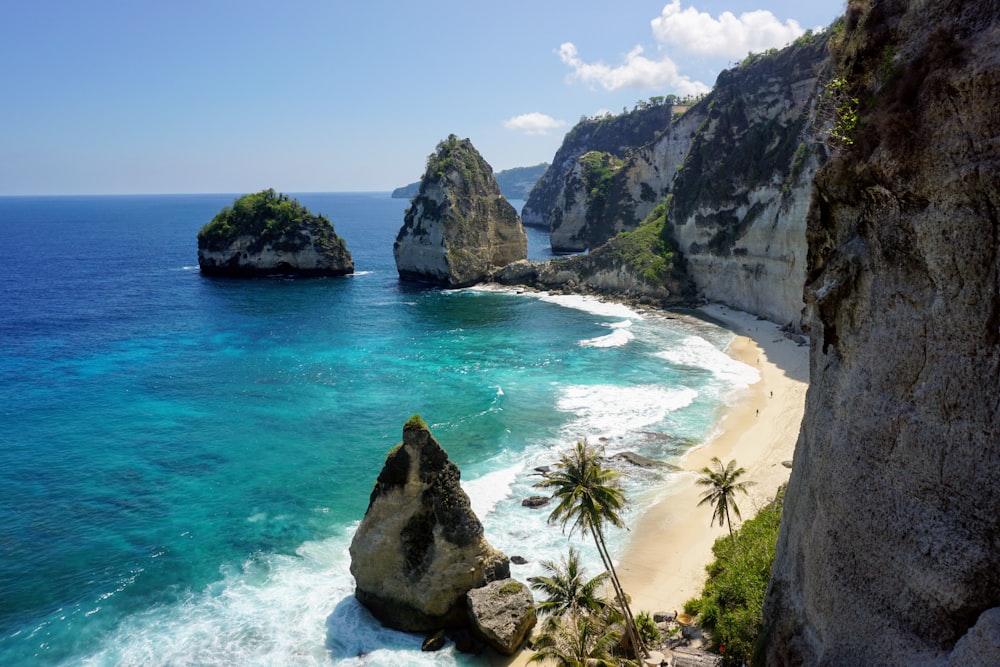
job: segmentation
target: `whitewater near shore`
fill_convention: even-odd
[[[776,325],[746,313],[711,304],[701,310],[737,333],[727,351],[736,359],[759,370],[762,379],[741,392],[734,404],[723,411],[716,433],[701,446],[688,452],[680,462],[684,471],[667,488],[652,492],[637,502],[649,505],[631,531],[631,538],[618,563],[619,574],[636,610],[661,611],[681,610],[685,601],[699,595],[706,579],[705,567],[712,559],[711,548],[717,538],[728,533],[726,528],[711,524],[712,509],[709,505],[697,506],[704,488],[697,485],[698,473],[716,456],[725,463],[732,459],[747,471],[742,478],[753,482],[748,495],[736,498],[744,518],[751,518],[789,478],[790,469],[783,464],[792,460],[803,411],[808,378],[808,348],[785,336]]]
[[[732,459],[747,471],[742,479],[754,482],[747,495],[736,499],[744,518],[752,518],[788,479],[802,417],[808,380],[808,348],[785,335],[776,324],[744,312],[715,304],[702,307],[699,311],[737,334],[726,349],[731,357],[758,370],[761,379],[734,395],[729,405],[722,409],[715,432],[700,446],[688,451],[680,460],[681,471],[659,487],[632,501],[641,508],[639,518],[630,528],[630,537],[615,563],[635,611],[680,611],[686,601],[701,594],[715,539],[727,534],[727,529],[711,523],[712,507],[698,505],[704,487],[697,486],[700,471],[716,456],[725,463]],[[494,659],[494,664],[527,665],[531,652],[524,651],[510,659]]]

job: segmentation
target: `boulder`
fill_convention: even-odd
[[[312,214],[295,199],[270,189],[238,198],[231,207],[226,207],[198,232],[198,262],[202,274],[247,277],[281,274],[308,276],[340,276],[354,273],[354,263],[343,239],[338,237],[331,222],[324,216]]]
[[[436,152],[429,157],[425,174],[406,214],[393,248],[398,273],[401,278],[451,287],[463,287],[485,281],[497,269],[527,257],[527,237],[516,211],[502,195],[490,167],[468,140],[451,136],[438,144]]]
[[[493,548],[484,537],[482,525],[472,510],[468,497],[460,486],[460,473],[420,418],[416,415],[403,426],[403,443],[390,451],[370,497],[370,503],[350,545],[351,572],[356,582],[356,598],[386,626],[404,631],[423,632],[467,624],[465,593],[489,582],[509,577],[509,560],[503,553]]]
[[[551,501],[551,497],[547,496],[531,496],[522,500],[522,506],[530,508],[538,508],[543,507]]]
[[[507,579],[492,582],[483,587],[471,590],[467,594],[470,622],[473,633],[499,652],[505,655],[513,655],[525,640],[536,622],[534,599],[528,586],[514,579]]]

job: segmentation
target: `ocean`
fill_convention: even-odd
[[[520,580],[541,573],[540,560],[560,558],[571,542],[582,547],[592,575],[601,567],[588,539],[546,523],[547,511],[522,508],[521,499],[537,494],[535,466],[552,464],[563,449],[583,437],[613,453],[629,451],[670,462],[711,435],[721,408],[757,379],[756,371],[723,353],[733,334],[695,318],[648,312],[582,297],[487,289],[443,290],[399,281],[391,248],[409,202],[381,193],[294,194],[309,209],[328,215],[354,256],[357,274],[345,278],[232,280],[199,275],[195,234],[233,195],[1,197],[0,207],[0,665],[474,665],[483,661],[454,651],[420,654],[421,637],[382,629],[355,600],[347,550],[387,451],[400,441],[403,422],[420,413],[456,465],[492,545],[527,561],[511,570]],[[623,467],[631,517],[674,472]],[[529,229],[529,256],[550,258],[546,233]],[[612,529],[612,551],[620,551],[629,534]]]

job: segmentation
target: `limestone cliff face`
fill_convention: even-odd
[[[468,286],[484,280],[491,272],[507,264],[525,258],[527,254],[527,238],[516,211],[501,194],[490,167],[467,139],[461,140],[453,135],[438,145],[436,153],[431,155],[417,195],[413,199],[394,244],[394,255],[400,278],[456,287]]]
[[[621,232],[634,229],[659,203],[670,202],[669,221],[697,295],[733,306],[797,328],[804,304],[800,293],[805,277],[805,221],[810,199],[812,175],[826,157],[817,129],[816,104],[827,74],[826,36],[808,36],[779,52],[757,57],[737,68],[721,73],[714,90],[693,107],[664,121],[647,141],[613,153],[574,141],[575,153],[569,154],[570,135],[559,152],[568,154],[565,160],[556,159],[544,178],[557,183],[548,216],[552,246],[555,250],[575,251],[596,248]],[[592,167],[594,153],[607,157],[604,170]],[[523,215],[536,215],[530,198]]]
[[[333,226],[327,218],[313,214],[295,200],[271,190],[241,197],[214,217],[198,234],[198,259],[201,272],[210,275],[243,276],[259,276],[279,273],[309,276],[338,276],[354,273],[354,263],[344,241],[336,235]]]
[[[814,206],[808,225],[807,323],[811,336],[811,378],[765,610],[766,665],[998,665],[1000,659],[1000,283],[1000,4],[976,2],[881,0],[849,3],[842,39],[834,43],[837,73],[847,85],[838,103],[839,128],[849,141],[817,176]]]
[[[504,554],[490,546],[483,534],[483,529],[459,483],[460,473],[420,418],[415,416],[404,426],[402,443],[389,454],[372,493],[369,506],[350,545],[351,571],[356,581],[356,597],[386,626],[405,631],[425,631],[468,624],[466,593],[489,582],[509,577],[509,560]]]
[[[584,205],[579,159],[587,153],[602,154],[619,161],[624,160],[631,150],[649,143],[670,124],[675,109],[670,105],[661,104],[635,110],[616,116],[608,115],[581,120],[566,136],[550,165],[530,193],[522,212],[522,219],[525,224],[555,231],[565,223],[568,227],[565,232],[558,232],[557,242],[552,246],[556,251],[576,251],[592,246],[583,245],[575,240],[574,228],[583,225],[583,218],[563,221],[567,211],[583,210],[574,208]]]
[[[798,329],[804,304],[801,289],[805,281],[806,247],[805,229],[813,175],[825,156],[825,148],[819,139],[816,109],[827,75],[826,38],[815,37],[720,75],[713,94],[692,111],[703,115],[684,164],[672,184],[672,205],[669,217],[695,289],[699,295]]]

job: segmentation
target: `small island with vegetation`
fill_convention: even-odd
[[[337,235],[332,224],[325,216],[313,214],[295,199],[270,189],[242,196],[221,211],[198,232],[198,260],[201,273],[209,275],[252,277],[280,274],[303,276],[340,276],[354,273],[354,262],[344,240]]]

